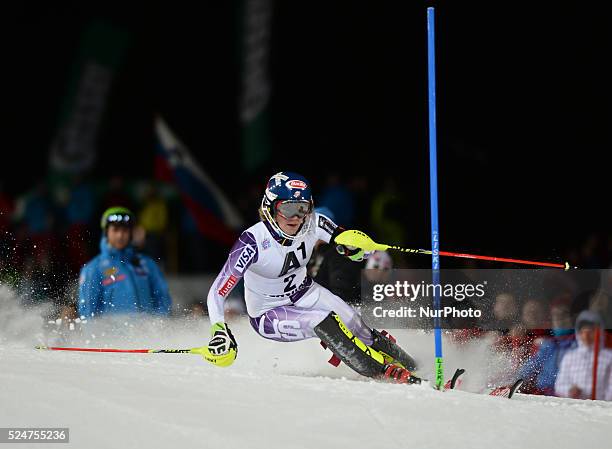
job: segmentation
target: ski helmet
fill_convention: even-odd
[[[293,240],[304,235],[311,229],[313,216],[312,214],[314,205],[309,181],[301,175],[293,172],[279,172],[271,177],[268,182],[262,200],[260,210],[260,215],[263,220],[269,223],[272,228],[281,236],[286,239]],[[298,217],[304,220],[297,233],[293,235],[288,234],[281,229],[276,220],[277,214],[284,216],[285,218]]]

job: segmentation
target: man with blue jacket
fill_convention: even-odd
[[[102,238],[100,244],[100,254],[93,259],[82,268],[79,281],[79,296],[78,307],[80,319],[90,319],[104,314],[146,313],[168,315],[171,307],[171,300],[166,282],[159,268],[152,259],[136,251],[131,244],[134,215],[129,209],[122,207],[111,207],[105,211],[101,218]]]
[[[552,336],[544,340],[538,350],[520,369],[519,376],[525,380],[525,388],[521,388],[522,392],[533,394],[554,395],[555,384],[562,359],[566,353],[576,347],[576,340],[570,313],[570,302],[568,297],[562,297],[552,301],[550,310],[552,326],[551,330]]]

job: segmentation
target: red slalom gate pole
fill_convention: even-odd
[[[432,250],[407,248],[399,246],[378,243],[374,241],[362,231],[354,230],[348,230],[343,232],[335,238],[335,242],[342,245],[353,246],[368,251],[383,251],[392,250],[399,251],[410,254],[432,255]],[[554,263],[520,259],[496,257],[445,251],[440,251],[436,253],[440,256],[445,256],[493,261],[536,266],[558,268],[568,270],[571,268],[569,262],[561,263]]]
[[[501,262],[505,262],[538,266],[550,267],[557,268],[561,268],[567,270],[570,268],[568,261],[564,264],[544,262],[526,260],[507,258],[494,257],[490,256],[485,256],[469,254],[441,251],[438,253],[442,256],[449,256],[453,257],[475,259]]]
[[[597,377],[598,363],[598,359],[600,343],[600,328],[598,325],[595,330],[594,353],[593,369],[592,384],[592,388],[591,399],[596,400]]]

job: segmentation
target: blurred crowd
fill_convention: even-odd
[[[510,361],[510,366],[506,376],[524,379],[523,393],[590,399],[593,378],[598,377],[597,399],[612,400],[612,270],[603,270],[600,284],[594,288],[583,291],[571,291],[559,292],[535,298],[520,298],[511,292],[498,294],[495,298],[490,315],[483,322],[487,326],[480,326],[476,323],[470,328],[449,330],[448,334],[455,343],[461,345],[480,340],[487,341],[494,352]]]

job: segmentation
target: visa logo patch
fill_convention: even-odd
[[[242,273],[250,260],[252,259],[256,252],[249,244],[244,249],[240,255],[239,258],[234,267],[238,272]]]

